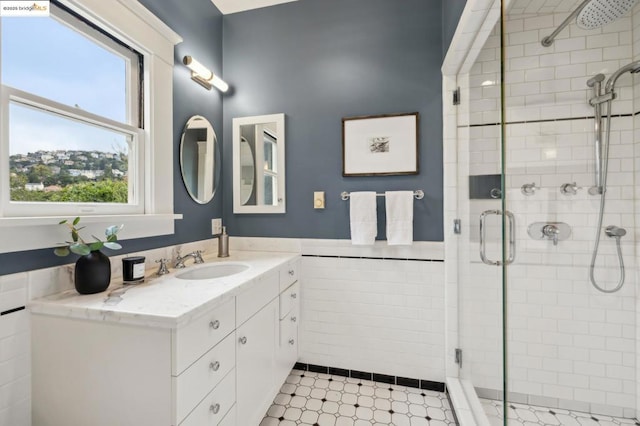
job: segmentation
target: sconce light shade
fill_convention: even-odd
[[[204,87],[209,90],[214,86],[221,91],[225,92],[229,89],[229,85],[207,68],[192,57],[187,55],[183,57],[183,62],[192,72],[191,78]]]

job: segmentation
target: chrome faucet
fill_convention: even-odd
[[[205,262],[202,257],[203,251],[199,250],[187,254],[182,257],[179,252],[176,254],[176,258],[174,266],[177,269],[181,269],[186,267],[184,263],[188,258],[192,257],[195,264],[200,264]]]

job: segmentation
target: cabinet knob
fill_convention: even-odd
[[[290,276],[293,276],[295,274],[294,270],[289,270],[288,272]]]
[[[214,372],[219,370],[220,366],[220,363],[217,361],[213,362],[211,362],[209,366],[211,370],[215,371]]]
[[[295,340],[294,339],[290,339],[289,342],[290,345],[294,345],[295,344]]]
[[[244,336],[239,338],[239,342],[244,345],[245,344],[247,343],[247,338]]]
[[[291,298],[295,299],[297,298],[297,294],[296,293],[292,293],[291,296]]]
[[[210,411],[214,414],[218,414],[220,410],[220,404],[216,403],[216,404],[210,406]]]
[[[297,320],[297,317],[293,316],[292,318],[291,316],[291,321],[294,322],[298,321]]]
[[[210,327],[215,330],[219,329],[220,325],[220,322],[217,320],[213,321],[212,320],[209,324]]]

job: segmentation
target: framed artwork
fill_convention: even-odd
[[[418,125],[419,121],[418,112],[406,113],[342,118],[342,134],[343,176],[377,176],[418,174]]]

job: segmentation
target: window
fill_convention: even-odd
[[[49,214],[59,215],[122,213],[145,213],[141,196],[145,162],[135,161],[143,155],[144,134],[141,130],[141,76],[142,54],[104,34],[78,16],[52,3],[50,17],[25,17],[3,20],[1,41],[2,67],[0,73],[3,92],[2,103],[7,115],[8,126],[5,135],[9,150],[9,189],[3,193],[3,210],[7,216],[35,215],[45,207]]]
[[[181,216],[173,214],[172,91],[173,47],[182,39],[140,4],[130,0],[59,0],[50,3],[50,17],[4,17],[0,18],[0,191],[0,231],[9,237],[0,242],[0,252],[49,247],[60,241],[56,234],[57,219],[83,215],[85,223],[101,232],[105,224],[124,223],[129,232],[125,239],[173,233],[173,221]]]

